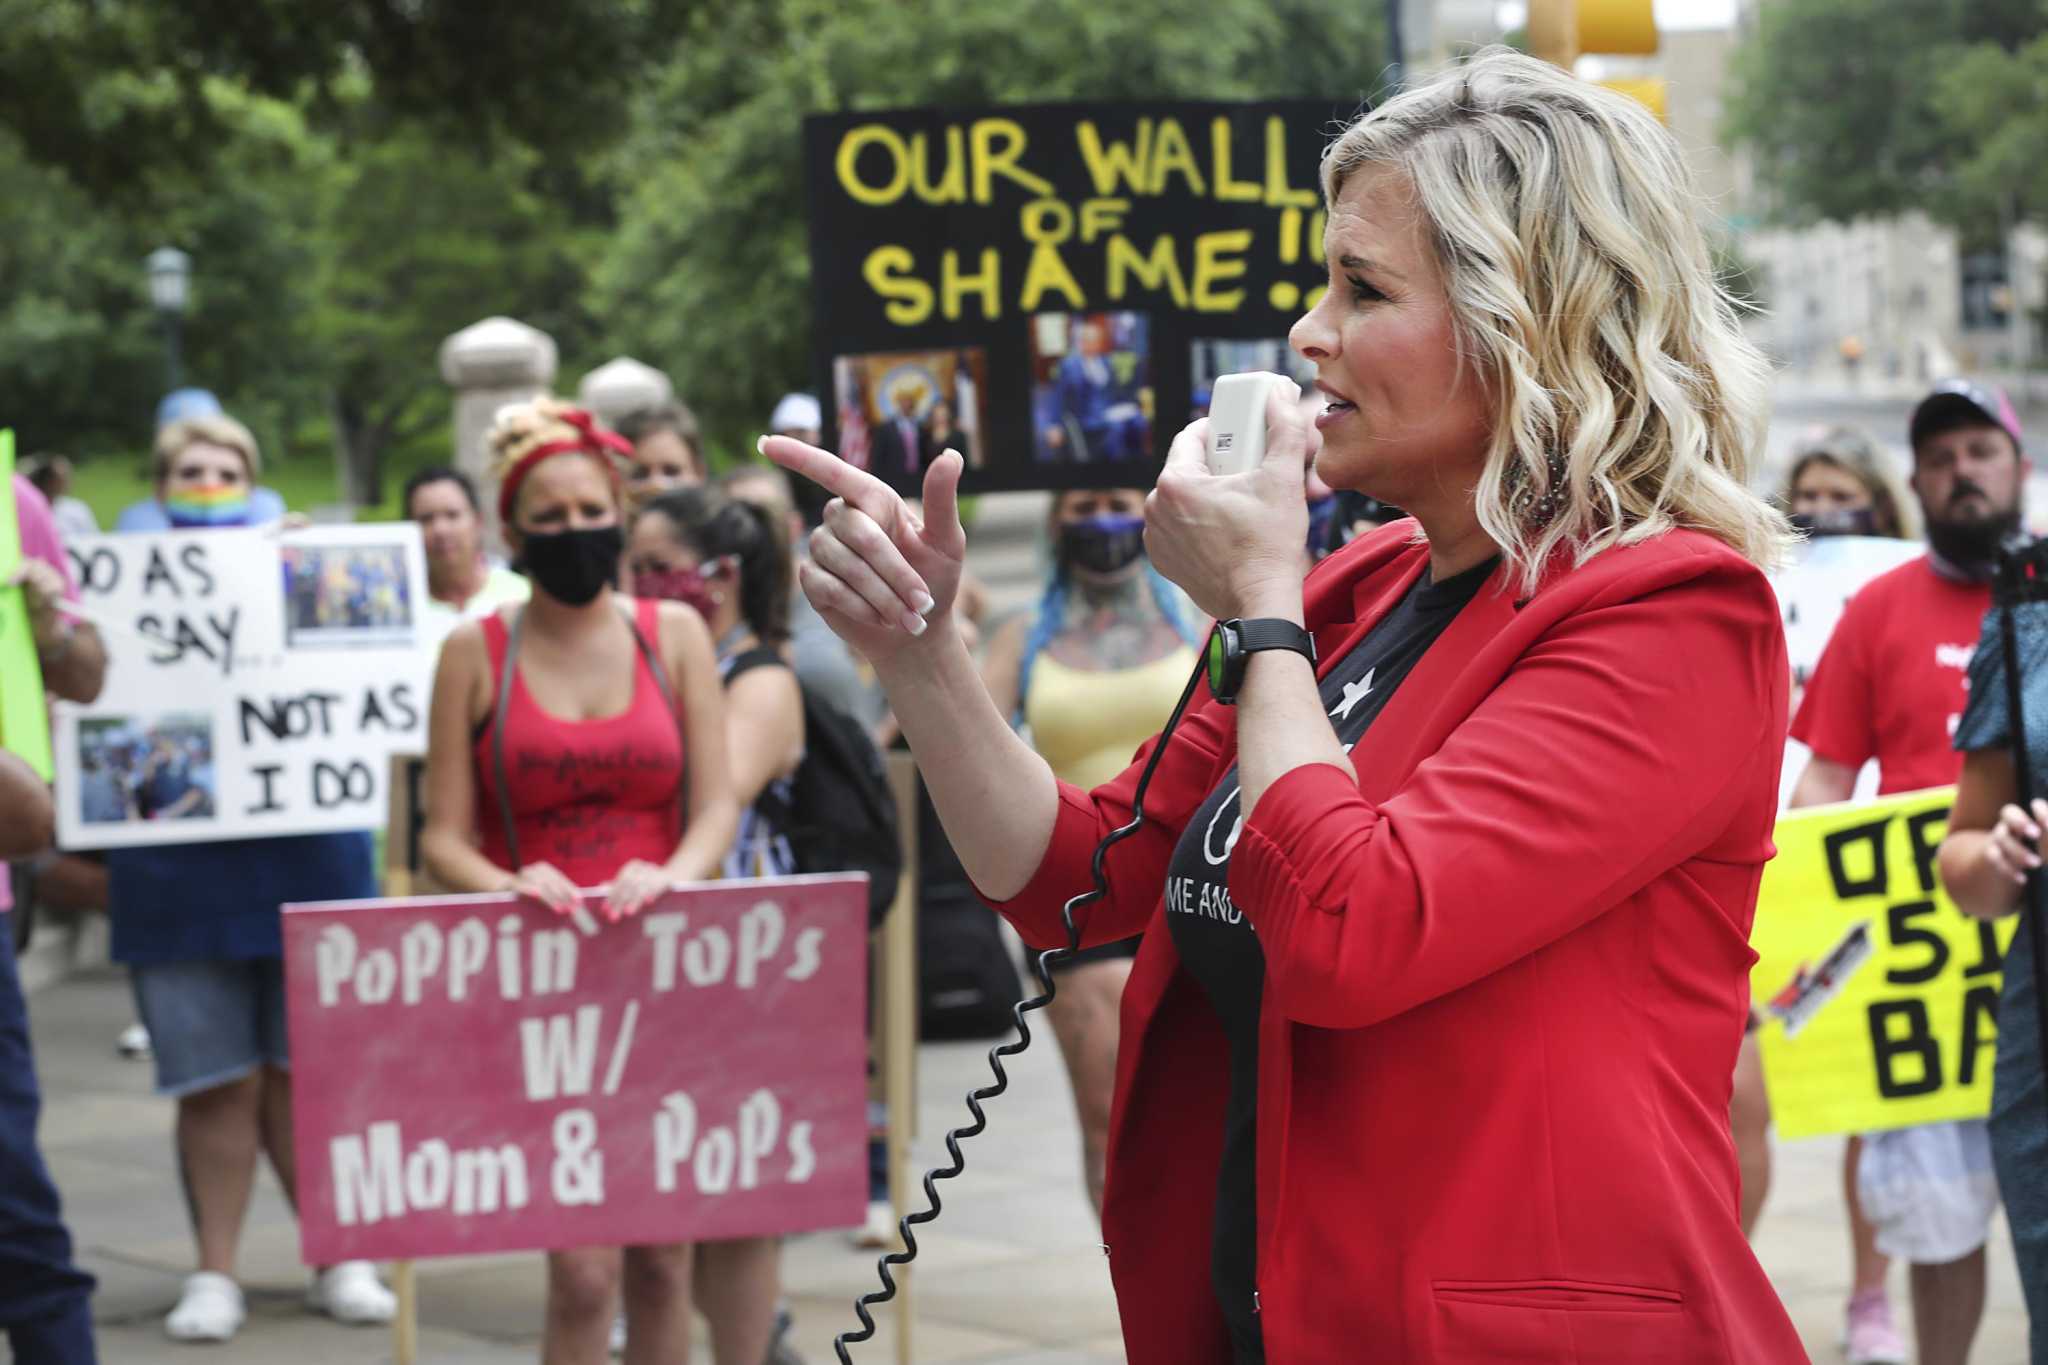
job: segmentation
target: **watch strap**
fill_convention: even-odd
[[[1240,652],[1247,655],[1268,650],[1285,649],[1300,653],[1313,664],[1318,661],[1313,636],[1300,625],[1282,618],[1252,618],[1233,622]]]
[[[1281,618],[1254,618],[1249,620],[1235,619],[1218,622],[1210,641],[1208,671],[1212,695],[1223,705],[1234,705],[1250,655],[1261,651],[1282,649],[1300,653],[1314,665],[1317,657],[1313,637],[1301,626]]]

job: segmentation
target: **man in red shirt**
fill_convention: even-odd
[[[1790,800],[1794,808],[1848,800],[1864,762],[1878,762],[1881,795],[1949,785],[1958,779],[1961,761],[1950,743],[1967,699],[1967,669],[1990,598],[1990,576],[2001,544],[2017,532],[2027,462],[2017,419],[2004,396],[1964,381],[1948,381],[1917,405],[1910,419],[1914,488],[1927,526],[1929,553],[1871,581],[1850,601],[1813,674],[1790,733],[1814,752]],[[1854,1229],[1855,1287],[1847,1312],[1850,1362],[1903,1361],[1883,1287],[1891,1256],[1908,1259],[1920,1365],[1964,1365],[1981,1316],[1985,1293],[1985,1241],[1998,1198],[1983,1119],[1873,1134],[1850,1142],[1845,1177]]]

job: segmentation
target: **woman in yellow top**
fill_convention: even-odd
[[[1000,711],[1013,716],[1058,777],[1086,788],[1105,782],[1128,766],[1136,749],[1164,725],[1194,666],[1201,631],[1177,591],[1150,566],[1143,545],[1144,492],[1136,489],[1074,490],[1055,497],[1049,528],[1054,548],[1053,569],[1038,609],[1014,617],[994,633],[985,656],[982,676]],[[1138,939],[1086,949],[1056,967],[1057,993],[1047,1012],[1065,1057],[1082,1130],[1084,1167],[1089,1195],[1099,1214],[1118,1036],[1118,1009]]]

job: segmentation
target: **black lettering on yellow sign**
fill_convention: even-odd
[[[1794,814],[1778,827],[1781,862],[1766,878],[1753,941],[1760,956],[1753,982],[1758,996],[1796,996],[1796,1005],[1773,1010],[1787,1025],[1764,1036],[1765,1063],[1783,1132],[1798,1136],[1860,1131],[1984,1112],[1998,1029],[1997,1017],[2008,925],[1962,917],[1940,884],[1939,853],[1951,812],[1947,792],[1922,792],[1829,811]]]
[[[1865,896],[1885,896],[1889,890],[1889,872],[1885,846],[1885,836],[1891,817],[1886,817],[1828,833],[1823,842],[1830,879],[1836,898],[1844,900]]]
[[[1966,993],[1963,1011],[1963,1039],[1957,1079],[1960,1085],[1969,1086],[1975,1079],[1979,1055],[1984,1048],[1996,1046],[1999,988],[1987,984],[1973,987]]]
[[[2004,957],[1999,949],[1997,931],[1992,921],[1976,920],[1975,925],[1978,936],[1978,960],[1964,971],[1965,980],[2001,973]]]
[[[1886,1099],[1901,1099],[1932,1094],[1946,1083],[1941,1051],[1942,1040],[1935,1036],[1927,1002],[1919,997],[1873,1002],[1866,1011],[1879,1094]],[[1955,1035],[1959,1041],[1953,1083],[1966,1087],[1975,1082],[1983,1052],[1996,1044],[1998,988],[1988,983],[1972,987],[1963,998]]]
[[[1919,811],[1907,817],[1906,824],[1916,872],[1921,892],[1932,896],[1936,886],[1937,859],[1949,812],[1945,807]]]
[[[1938,978],[1948,964],[1951,954],[1949,944],[1938,931],[1913,922],[1936,915],[1937,906],[1931,899],[1892,905],[1887,911],[1887,932],[1894,952],[1924,949],[1927,957],[1916,965],[1889,967],[1886,972],[1886,982],[1899,985],[1923,984]]]
[[[1868,1009],[1868,1021],[1880,1095],[1890,1100],[1930,1094],[1942,1088],[1942,1071],[1939,1049],[1932,1033],[1926,1003],[1917,997],[1902,1000],[1873,1002]]]

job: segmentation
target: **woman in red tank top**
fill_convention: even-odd
[[[602,916],[613,922],[634,915],[672,883],[713,879],[736,832],[738,809],[730,788],[720,683],[711,641],[700,617],[676,603],[625,603],[612,596],[624,539],[614,454],[625,444],[577,409],[543,398],[502,412],[489,437],[498,467],[505,538],[534,584],[531,602],[457,629],[443,645],[432,703],[424,857],[431,874],[452,891],[518,893],[563,914],[576,909],[579,888],[607,887]],[[613,1309],[623,1279],[629,1332],[627,1360],[638,1365],[684,1359],[688,1353],[691,1259],[688,1245],[579,1249],[551,1252],[543,1365],[602,1365]],[[500,732],[498,685],[509,651],[514,654]],[[497,771],[501,751],[511,818],[507,831]]]

